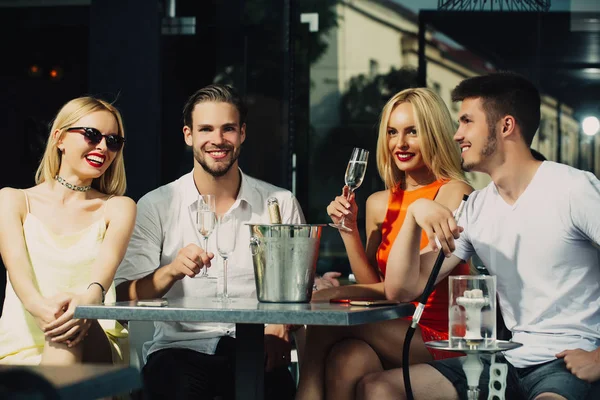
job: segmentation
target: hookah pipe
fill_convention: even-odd
[[[474,339],[476,340],[481,339],[480,331],[481,323],[481,309],[489,304],[489,298],[483,296],[483,293],[481,289],[474,289],[472,290],[465,290],[463,296],[457,298],[456,303],[464,308],[467,315],[465,339]]]
[[[409,364],[409,358],[410,344],[415,331],[422,314],[425,305],[433,289],[436,280],[445,257],[445,256],[441,248],[425,287],[418,305],[413,315],[411,324],[407,331],[404,342],[402,359],[403,375],[406,395],[408,400],[414,400],[410,381]],[[468,195],[465,194],[455,214],[455,218],[458,222],[463,211]]]
[[[470,340],[476,342],[482,340],[481,333],[481,309],[490,304],[489,297],[484,297],[482,289],[473,289],[471,290],[465,290],[462,296],[456,299],[457,305],[463,307],[467,315],[465,338],[468,346]],[[471,353],[467,353],[467,357],[463,363],[463,369],[467,378],[468,390],[467,394],[469,399],[479,399],[479,391],[478,384],[483,367],[478,354]],[[501,395],[488,398],[493,398],[504,399],[504,392]],[[489,368],[494,368],[495,360],[495,354],[492,361],[492,366]]]

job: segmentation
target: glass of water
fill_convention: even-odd
[[[363,182],[367,166],[369,151],[361,148],[354,148],[347,167],[345,175],[345,183],[349,188],[347,199],[349,199],[352,194]],[[339,223],[330,223],[329,225],[343,231],[350,232],[352,230],[344,225],[344,217],[342,217]]]
[[[227,289],[227,272],[228,260],[235,249],[237,232],[237,221],[234,215],[230,214],[225,214],[219,218],[216,229],[217,249],[219,254],[223,259],[223,291],[220,297],[224,300],[227,300],[229,296]]]
[[[208,253],[208,239],[213,231],[216,224],[216,218],[215,214],[216,208],[216,200],[214,195],[208,194],[200,194],[197,203],[197,227],[199,234],[204,238],[204,251]],[[205,265],[196,277],[197,278],[204,278],[208,277],[207,267]]]

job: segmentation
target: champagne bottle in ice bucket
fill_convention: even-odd
[[[273,197],[271,197],[267,199],[267,205],[269,213],[270,223],[273,224],[281,224],[282,222],[279,204],[277,198]]]
[[[261,246],[261,240],[262,234],[256,226],[255,227],[251,234],[250,245],[251,252],[256,273],[257,273],[257,280],[262,281],[262,277],[259,271],[264,271],[265,259],[264,261],[265,253],[263,252],[259,252],[259,246]],[[273,197],[267,198],[267,207],[269,214],[270,225],[281,224],[282,222],[279,204],[277,198]]]
[[[267,198],[267,207],[268,207],[270,223],[274,225],[282,224],[282,220],[280,211],[280,207],[277,198],[273,197]],[[273,229],[270,233],[270,237],[280,237],[280,233],[279,229]]]

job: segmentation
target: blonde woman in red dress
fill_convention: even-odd
[[[469,194],[473,190],[467,183],[461,168],[460,149],[453,139],[455,128],[447,107],[438,95],[426,88],[414,88],[401,91],[390,99],[383,109],[379,129],[376,158],[379,173],[387,189],[371,194],[366,203],[366,245],[363,245],[356,222],[358,208],[353,195],[347,199],[348,188],[344,187],[342,195],[335,198],[326,210],[336,224],[343,216],[351,232],[340,231],[357,284],[319,291],[312,298],[316,300],[339,298],[364,297],[385,299],[384,283],[388,254],[404,220],[408,206],[417,199],[424,198],[434,200],[451,209],[457,208],[464,194]],[[309,327],[301,365],[300,380],[297,399],[354,399],[357,382],[366,374],[401,366],[403,341],[411,318],[404,318],[354,327]],[[452,357],[453,353],[431,352],[423,344],[427,341],[448,338],[448,281],[444,280],[438,283],[427,303],[411,344],[410,363],[430,361],[435,358]],[[460,264],[452,274],[469,274],[468,264]],[[421,250],[429,244],[424,233],[421,239]],[[413,297],[404,301],[415,301]]]

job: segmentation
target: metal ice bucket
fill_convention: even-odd
[[[310,301],[312,294],[322,228],[324,224],[248,224],[250,231],[250,249],[252,255],[258,301],[265,302],[301,303]]]

